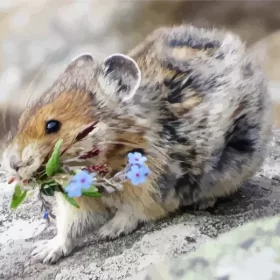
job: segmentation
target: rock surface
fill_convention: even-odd
[[[248,279],[261,280],[275,280],[280,279],[280,264],[279,260],[280,252],[280,215],[251,222],[220,236],[217,240],[208,242],[200,247],[195,253],[191,253],[187,256],[178,258],[173,258],[156,265],[151,265],[148,269],[131,278],[137,280],[159,279],[164,280],[178,279],[199,280],[221,280],[244,280]]]

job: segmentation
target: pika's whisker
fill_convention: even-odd
[[[99,143],[100,145],[107,144],[119,144],[127,146],[134,148],[139,148],[139,145],[138,145],[131,143],[120,141],[103,141]]]
[[[136,133],[141,132],[141,129],[129,128],[121,128],[111,127],[107,127],[111,130],[123,132],[127,132]]]

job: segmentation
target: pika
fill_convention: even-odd
[[[126,167],[127,154],[132,151],[140,151],[145,154],[151,173],[144,184],[136,187],[125,182],[123,191],[105,194],[101,198],[78,197],[79,210],[68,203],[60,193],[56,193],[56,212],[57,234],[54,239],[37,242],[31,256],[42,263],[52,263],[70,254],[75,246],[75,239],[89,230],[96,230],[101,238],[116,238],[123,234],[128,234],[135,230],[140,222],[154,221],[166,216],[180,207],[191,205],[203,209],[214,205],[217,199],[235,192],[242,184],[256,173],[263,162],[270,139],[272,126],[272,110],[266,82],[262,69],[247,51],[245,45],[237,35],[216,29],[205,29],[187,25],[157,28],[139,45],[127,54],[112,54],[103,61],[99,61],[88,54],[81,55],[73,60],[52,86],[35,102],[29,105],[21,115],[16,134],[3,153],[3,166],[11,176],[15,176],[20,180],[29,180],[36,174],[59,139],[64,139],[62,162],[71,166],[82,159],[93,164],[107,164],[112,175]],[[97,124],[82,140],[77,135],[91,126]],[[95,158],[84,157],[94,148],[100,152]]]

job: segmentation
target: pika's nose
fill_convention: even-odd
[[[15,156],[12,156],[10,161],[10,165],[12,169],[14,169],[17,173],[20,167],[20,164],[18,160],[17,160]]]

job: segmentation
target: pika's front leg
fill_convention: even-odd
[[[66,257],[71,253],[75,246],[75,239],[83,234],[83,232],[91,227],[100,227],[108,218],[108,214],[101,204],[89,198],[81,199],[80,197],[77,201],[80,207],[79,209],[74,207],[67,201],[60,192],[55,194],[57,205],[56,218],[57,234],[53,239],[40,241],[34,245],[35,247],[31,254],[34,262],[41,262],[45,264],[51,264],[57,262],[62,257]]]
[[[156,220],[165,216],[170,212],[174,211],[178,206],[178,202],[164,205],[158,201],[155,200],[155,195],[152,194],[151,188],[151,184],[148,182],[138,187],[130,186],[125,186],[124,190],[121,194],[114,196],[109,200],[104,201],[110,208],[110,203],[117,208],[117,210],[113,218],[101,227],[98,232],[101,239],[109,238],[110,239],[114,239],[122,235],[128,234],[135,230],[140,222],[145,222],[152,221]]]
[[[68,256],[72,251],[74,247],[74,240],[73,233],[71,227],[75,224],[80,222],[82,217],[82,213],[78,211],[71,205],[67,205],[67,202],[62,200],[64,199],[61,194],[56,194],[57,209],[56,214],[56,219],[57,235],[53,239],[49,240],[41,240],[35,244],[34,249],[31,254],[33,261],[47,263],[55,263],[59,259],[64,256]]]

